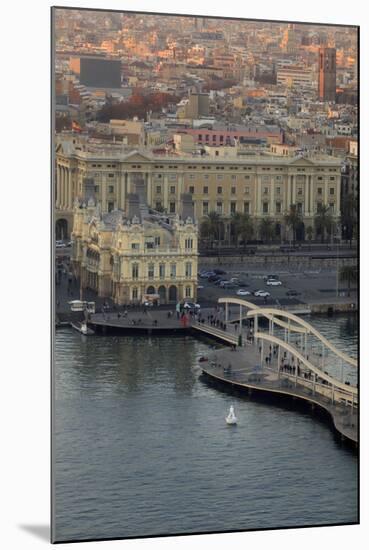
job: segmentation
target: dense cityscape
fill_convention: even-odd
[[[61,541],[162,534],[188,533],[357,522],[358,376],[357,372],[358,113],[358,31],[357,27],[54,8],[53,13],[53,85],[55,288],[57,431],[54,500],[54,540]],[[241,481],[237,490],[223,474],[231,445],[253,464],[249,478],[235,466]],[[279,505],[274,508],[262,500],[244,504],[245,493],[255,491],[264,474]],[[288,456],[297,477],[282,490],[273,468]],[[307,407],[309,420],[289,410],[290,434],[286,434],[279,419],[287,395],[295,408]],[[233,404],[239,417],[237,432],[217,432],[217,407],[230,408],[227,424],[237,424]],[[146,398],[153,416],[142,423],[142,440],[138,441],[130,415],[132,408],[145,415]],[[177,499],[178,481],[175,472],[187,467],[190,492]],[[309,472],[301,472],[302,452],[307,458],[314,442],[320,451],[309,462],[314,481],[308,489]],[[201,426],[186,414],[190,410],[210,421],[205,448]],[[313,416],[323,410],[333,428],[331,440]],[[178,435],[172,435],[170,422],[159,420],[178,406]],[[216,489],[208,478],[207,461],[216,460],[219,484]],[[235,511],[222,526],[216,500]],[[337,478],[324,479],[322,464],[335,463]],[[258,436],[259,427],[276,453],[265,458],[264,440]],[[286,516],[284,506],[301,506],[300,517]],[[254,446],[249,448],[242,432],[247,419]],[[91,459],[94,478],[84,478],[84,461]],[[193,497],[198,485],[208,516]],[[68,455],[76,423],[80,441]],[[173,458],[174,470],[162,471],[168,453]],[[120,500],[109,520],[116,485]],[[147,440],[154,458],[149,465],[144,453]],[[92,423],[97,432],[84,433],[82,422]],[[82,394],[86,409],[81,410],[73,392]],[[114,435],[105,443],[101,423]],[[199,463],[189,452],[191,445],[201,453]],[[109,452],[110,471],[105,470],[103,452]],[[101,448],[92,446],[99,433],[104,443]],[[142,495],[134,484],[136,473],[142,484]],[[166,443],[157,448],[153,433]],[[71,467],[71,479],[65,477],[64,465]],[[94,409],[90,395],[102,400]],[[234,389],[245,397],[229,397]],[[290,493],[301,480],[303,489]],[[269,407],[268,399],[282,409]],[[110,425],[112,411],[119,411]],[[293,446],[297,437],[302,447]]]

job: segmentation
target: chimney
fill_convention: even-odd
[[[195,221],[194,214],[194,209],[193,205],[192,196],[190,193],[183,193],[182,195],[181,193],[180,215],[181,218],[184,222],[189,217],[194,221]]]

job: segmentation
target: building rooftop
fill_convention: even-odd
[[[310,164],[317,164],[336,165],[340,163],[340,159],[327,155],[321,154],[317,154],[292,158],[284,158],[279,156],[267,155],[250,155],[245,163],[245,157],[241,158],[235,156],[231,158],[227,157],[211,157],[207,155],[195,155],[191,154],[171,155],[154,155],[152,151],[144,148],[134,150],[125,148],[118,145],[113,149],[111,145],[99,144],[99,146],[85,145],[77,147],[71,141],[62,141],[56,151],[76,158],[106,161],[109,159],[119,161],[131,161],[137,163],[153,162],[186,164],[190,161],[195,165],[202,165],[210,162],[225,165],[244,164],[267,165],[292,165],[296,162]]]

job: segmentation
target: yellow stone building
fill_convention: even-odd
[[[310,158],[286,157],[268,154],[258,156],[250,155],[226,157],[221,155],[191,156],[156,156],[144,150],[126,152],[121,145],[92,144],[75,137],[68,140],[65,136],[57,145],[56,158],[56,206],[55,217],[57,238],[62,238],[61,232],[68,236],[72,222],[74,200],[82,197],[84,178],[94,179],[96,197],[103,213],[118,209],[125,210],[127,195],[132,192],[134,179],[139,175],[144,181],[146,199],[149,206],[157,210],[163,210],[172,215],[178,213],[182,193],[189,193],[192,197],[195,219],[200,220],[211,211],[217,211],[226,221],[236,212],[247,213],[256,223],[264,217],[272,218],[280,227],[282,238],[287,230],[284,226],[284,216],[288,211],[291,204],[295,204],[301,214],[304,227],[314,226],[314,217],[320,203],[329,206],[334,219],[339,220],[340,209],[341,160],[333,157]]]
[[[118,304],[138,304],[143,302],[148,294],[158,294],[157,300],[161,303],[175,303],[182,300],[194,301],[197,297],[197,266],[198,262],[197,243],[197,226],[191,217],[181,220],[178,215],[168,218],[164,216],[149,214],[147,207],[141,203],[137,194],[130,194],[127,198],[128,209],[126,213],[119,209],[103,213],[92,197],[85,203],[76,202],[74,210],[74,221],[72,235],[72,265],[77,278],[81,277],[82,288],[93,289],[100,297],[110,297]]]

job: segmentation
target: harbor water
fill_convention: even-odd
[[[189,336],[161,336],[97,335],[85,337],[68,327],[56,331],[54,377],[54,484],[55,540],[60,541],[235,530],[357,522],[357,455],[337,442],[329,426],[309,414],[257,402],[223,393],[205,384],[200,377],[199,357],[209,352],[209,342]],[[357,350],[357,322],[354,316],[313,317],[308,320],[338,347],[355,357]],[[238,420],[237,426],[228,426],[224,419],[233,403]]]

